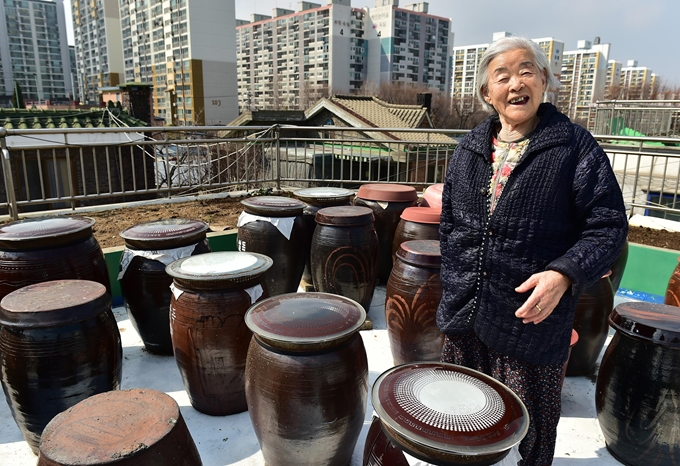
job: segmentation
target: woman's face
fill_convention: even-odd
[[[546,82],[545,72],[541,72],[534,62],[531,54],[523,49],[515,49],[496,56],[489,64],[489,77],[484,96],[486,102],[493,106],[498,113],[502,124],[515,127],[530,123],[533,119],[542,100]]]

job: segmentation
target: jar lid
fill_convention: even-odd
[[[384,184],[365,184],[360,187],[357,194],[357,197],[369,200],[388,202],[408,202],[417,201],[418,197],[415,187],[397,184],[386,183]]]
[[[408,207],[401,213],[401,219],[417,223],[432,224],[440,224],[441,210],[428,207]]]
[[[164,246],[176,246],[180,244],[188,244],[198,241],[204,237],[209,228],[207,223],[197,220],[177,218],[173,218],[141,223],[122,230],[119,234],[129,246],[144,248],[167,248]]]
[[[241,203],[249,214],[264,215],[276,217],[286,217],[302,215],[305,204],[301,201],[296,199],[280,196],[258,196],[242,200]]]
[[[236,282],[243,281],[264,273],[272,266],[273,260],[266,255],[250,252],[222,251],[195,255],[182,258],[170,263],[166,268],[166,272],[172,277],[192,282],[219,281],[223,280]]]
[[[641,302],[627,302],[617,305],[609,315],[609,322],[615,329],[635,338],[670,347],[680,347],[680,308],[670,305]]]
[[[294,195],[301,200],[311,205],[324,206],[342,205],[348,202],[354,194],[353,191],[344,188],[326,187],[317,187],[315,188],[307,188],[294,191]]]
[[[317,211],[315,219],[318,224],[336,226],[357,226],[367,224],[374,221],[374,216],[373,212],[370,208],[361,206],[337,206],[335,207],[327,207]]]
[[[85,280],[54,280],[26,286],[7,294],[0,302],[0,324],[12,327],[29,328],[35,328],[69,324],[85,320],[95,316],[111,307],[111,299],[105,287],[101,283]]]
[[[529,421],[528,411],[522,402],[509,388],[487,375],[465,367],[443,363],[412,363],[391,368],[379,376],[372,388],[372,403],[388,436],[407,452],[419,458],[443,458],[454,464],[459,464],[460,456],[478,456],[506,452],[519,443],[528,431]]]
[[[396,253],[397,258],[405,262],[418,266],[433,268],[437,268],[441,267],[441,257],[440,242],[436,240],[410,240],[402,243]]]
[[[359,329],[366,319],[366,313],[360,304],[348,298],[330,293],[313,292],[311,293],[291,293],[275,296],[254,304],[246,313],[245,322],[254,334],[267,344],[276,348],[293,351],[319,350],[335,346],[348,339]]]
[[[118,464],[118,457],[123,464],[133,464],[124,461],[125,458],[133,459],[138,454],[148,455],[148,449],[153,447],[173,430],[181,417],[177,403],[167,394],[152,389],[134,389],[130,390],[114,390],[94,395],[80,402],[54,417],[46,426],[41,436],[40,455],[51,461],[50,464],[75,465]]]
[[[96,221],[90,217],[70,216],[51,216],[47,217],[31,218],[0,225],[0,246],[10,249],[19,249],[25,247],[30,243],[44,243],[50,239],[49,245],[61,244],[75,238],[91,235],[91,230]]]
[[[444,184],[442,183],[438,183],[433,185],[432,185],[425,189],[422,200],[420,205],[424,207],[430,207],[435,209],[441,211],[442,207],[442,196]]]

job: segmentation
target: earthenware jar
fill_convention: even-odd
[[[566,375],[569,362],[573,348],[579,339],[578,333],[572,329],[569,348],[567,361],[563,364],[562,369],[561,384],[563,386]]]
[[[252,306],[246,316],[246,323],[255,335],[251,342],[246,365],[246,395],[251,419],[267,466],[314,465],[346,466],[350,463],[353,451],[364,422],[368,388],[368,367],[366,354],[362,339],[358,332],[367,315],[359,304],[345,297],[322,293],[293,293],[270,298]]]
[[[396,259],[395,256],[401,244],[406,241],[413,240],[434,240],[439,241],[439,230],[441,211],[426,207],[409,207],[404,210],[401,215],[400,220],[395,231],[392,249],[392,255],[393,263]]]
[[[119,331],[111,307],[111,298],[104,286],[96,282],[81,280],[57,280],[26,286],[6,295],[0,303],[0,367],[1,381],[10,410],[29,446],[37,453],[41,432],[54,416],[90,396],[119,388],[122,374],[122,347]]]
[[[607,448],[615,458],[625,464],[635,466],[651,465],[670,466],[680,463],[680,445],[678,430],[680,415],[680,406],[677,389],[680,385],[680,314],[677,307],[643,302],[628,302],[619,305],[612,311],[609,322],[616,331],[603,356],[597,377],[595,401],[598,420],[604,436]]]
[[[439,211],[443,210],[442,209],[442,196],[444,184],[442,183],[437,183],[426,188],[423,194],[420,204],[421,207],[429,207]]]
[[[593,373],[597,360],[604,346],[609,330],[608,319],[613,306],[613,299],[614,295],[610,279],[606,277],[601,279],[584,291],[578,301],[573,328],[578,334],[578,341],[571,350],[566,373],[567,376],[587,376]]]
[[[522,402],[509,388],[485,374],[457,365],[441,363],[412,363],[391,368],[379,376],[372,388],[372,404],[379,417],[384,433],[395,445],[409,455],[427,463],[442,465],[472,464],[477,465],[489,465],[501,461],[518,445],[528,431],[529,419],[527,410]]]
[[[97,466],[101,465],[132,466],[142,465],[147,466],[198,466],[202,464],[198,451],[176,402],[164,393],[149,389],[132,389],[115,391],[96,395],[84,400],[55,417],[45,428],[40,446],[38,466],[71,466],[82,465]]]
[[[238,251],[256,252],[268,256],[273,260],[273,264],[265,276],[269,291],[272,296],[284,293],[295,292],[299,287],[305,263],[305,254],[302,252],[308,249],[309,245],[303,218],[304,203],[296,199],[278,196],[262,196],[245,199],[241,202],[244,207],[244,211],[238,219]]]
[[[363,458],[362,466],[410,466],[407,461],[403,452],[390,441],[383,431],[381,425],[380,420],[377,416],[373,416],[364,445]]]
[[[364,206],[372,209],[375,216],[375,226],[379,241],[380,250],[379,261],[378,280],[383,284],[387,283],[392,266],[392,248],[395,231],[400,220],[401,214],[405,208],[415,206],[418,198],[415,188],[403,185],[387,184],[365,184],[360,187],[354,200],[354,206]]]
[[[402,243],[396,254],[397,259],[393,267],[386,289],[385,317],[393,360],[395,365],[419,361],[440,361],[443,343],[443,335],[436,325],[436,313],[442,294],[442,287],[440,277],[441,258],[439,241],[431,240],[413,240]]]
[[[317,227],[312,239],[311,254],[311,266],[314,285],[317,291],[326,292],[348,297],[360,303],[368,313],[376,284],[379,246],[373,220],[373,213],[370,208],[354,206],[320,208],[316,216]]]
[[[311,240],[317,224],[315,219],[317,211],[322,208],[334,206],[351,205],[351,197],[355,194],[351,191],[343,188],[325,187],[298,189],[293,194],[306,204],[303,211],[303,216],[310,246]],[[307,248],[305,266],[302,277],[302,280],[309,284],[313,284],[310,259],[310,250]]]
[[[135,225],[120,232],[126,246],[121,257],[118,279],[120,283],[124,304],[131,321],[148,351],[155,354],[173,355],[170,335],[169,310],[171,297],[170,286],[173,280],[165,271],[166,266],[183,257],[211,252],[205,235],[209,229],[208,225],[202,221],[177,218],[148,222]]]
[[[92,228],[95,223],[93,219],[85,217],[54,216],[27,219],[0,225],[0,299],[15,290],[27,285],[58,279],[82,279],[95,281],[103,284],[110,295],[111,289],[105,258],[99,244],[93,236]]]
[[[173,279],[170,313],[171,333],[175,358],[192,405],[197,410],[210,415],[227,415],[247,410],[244,388],[244,372],[247,352],[252,333],[244,323],[244,316],[249,307],[259,300],[269,296],[264,275],[272,265],[272,259],[261,254],[245,252],[214,252],[177,260],[167,267],[167,272]]]
[[[619,256],[615,262],[611,269],[612,273],[610,277],[614,294],[618,291],[625,269],[629,252],[629,244],[627,240]]]

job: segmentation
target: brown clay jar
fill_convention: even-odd
[[[380,421],[377,416],[373,416],[364,446],[362,466],[409,466],[404,454],[385,434],[382,429]]]
[[[416,206],[418,198],[415,188],[403,185],[385,183],[387,184],[365,184],[360,187],[354,200],[354,205],[368,207],[373,211],[375,218],[375,227],[379,242],[379,258],[378,281],[383,284],[387,282],[392,266],[392,247],[394,239],[394,235],[402,213],[406,208]]]
[[[325,293],[294,293],[273,297],[256,304],[248,311],[246,322],[254,334],[250,346],[246,368],[246,392],[250,417],[267,466],[314,465],[345,466],[349,464],[364,422],[368,388],[368,367],[365,349],[358,331],[366,316],[362,307],[350,299]]]
[[[178,406],[172,398],[164,393],[149,389],[132,389],[115,391],[92,396],[56,416],[44,429],[37,466],[102,466],[106,465],[127,466],[201,466],[201,459]]]
[[[32,450],[36,453],[43,429],[54,416],[90,396],[119,388],[122,376],[122,347],[119,331],[111,307],[111,299],[104,286],[96,282],[81,280],[57,280],[27,286],[5,296],[0,303],[0,375],[7,402],[18,426]]]
[[[368,313],[376,285],[379,247],[371,210],[365,207],[351,206],[322,208],[318,211],[316,217],[317,227],[312,239],[311,254],[311,262],[313,281],[317,291],[331,293],[347,297],[360,303]]]
[[[211,415],[227,415],[242,412],[247,409],[244,382],[244,373],[247,353],[252,334],[244,322],[245,313],[252,304],[269,296],[264,275],[273,263],[269,257],[257,253],[237,252],[214,252],[181,259],[169,265],[166,270],[174,278],[170,310],[171,334],[175,358],[192,406],[199,411]]]
[[[393,262],[396,261],[396,254],[401,244],[406,241],[413,240],[434,240],[439,241],[439,230],[441,211],[426,207],[409,207],[402,212],[400,220],[395,231],[392,250],[392,254]]]
[[[443,336],[436,324],[436,313],[442,294],[442,287],[440,277],[441,258],[439,242],[434,240],[413,240],[402,243],[396,254],[396,260],[386,287],[385,317],[393,360],[395,365],[419,361],[440,361],[443,344]]]
[[[168,219],[138,224],[124,230],[119,234],[125,241],[126,246],[119,265],[119,281],[125,308],[134,327],[140,336],[147,350],[152,353],[171,356],[173,353],[170,335],[169,314],[172,278],[165,271],[166,266],[175,260],[188,256],[211,252],[205,235],[209,229],[208,225],[202,221],[183,219]]]
[[[260,196],[243,200],[244,211],[239,218],[237,243],[239,251],[252,252],[263,254],[273,259],[273,265],[265,275],[266,282],[271,296],[297,291],[303,274],[305,259],[304,251],[309,247],[303,216],[304,203],[298,200],[280,196]]]

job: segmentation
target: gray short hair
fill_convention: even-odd
[[[502,38],[492,43],[485,52],[480,61],[477,79],[477,85],[476,94],[478,99],[486,110],[490,111],[494,111],[493,107],[484,100],[484,91],[488,84],[489,76],[489,72],[488,68],[492,60],[499,55],[515,49],[521,49],[525,50],[531,54],[534,62],[540,72],[545,72],[546,78],[546,89],[543,96],[549,91],[556,91],[560,86],[560,82],[552,73],[549,60],[538,44],[528,38],[511,36]]]

